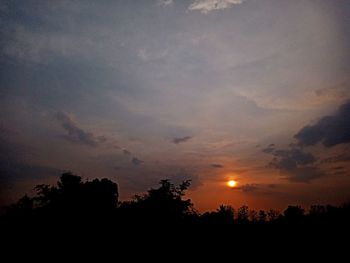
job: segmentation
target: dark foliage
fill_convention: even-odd
[[[279,246],[296,239],[298,245],[318,244],[322,245],[327,240],[340,240],[348,235],[348,224],[350,217],[350,204],[337,207],[329,205],[317,205],[311,206],[308,213],[299,206],[290,206],[282,213],[272,209],[268,211],[261,210],[257,212],[244,205],[236,210],[231,206],[221,205],[216,211],[208,212],[201,214],[196,211],[191,200],[185,198],[186,191],[190,185],[190,181],[185,181],[176,186],[170,180],[161,180],[158,188],[152,188],[145,194],[141,196],[135,196],[132,201],[118,202],[118,188],[117,184],[107,179],[97,179],[83,182],[81,178],[71,173],[64,173],[56,186],[44,185],[35,186],[36,193],[34,197],[23,196],[17,203],[7,207],[7,214],[1,218],[1,230],[8,244],[18,244],[18,240],[31,240],[36,244],[43,246],[61,240],[72,245],[83,244],[88,247],[92,244],[97,245],[101,243],[116,244],[122,245],[131,244],[135,247],[163,247],[163,249],[178,248],[171,253],[178,256],[194,244],[198,244],[205,250],[209,250],[215,247],[230,249],[241,246],[259,246],[270,245]],[[325,238],[331,235],[331,239]]]
[[[107,179],[95,179],[92,181],[82,182],[80,177],[68,172],[63,174],[56,186],[44,185],[46,184],[38,185],[34,188],[37,194],[34,198],[30,198],[26,195],[15,204],[8,207],[7,210],[10,217],[22,215],[20,216],[65,217],[70,217],[74,216],[78,217],[91,215],[92,216],[103,216],[104,214],[113,212],[117,208],[118,196],[118,189],[117,184]]]

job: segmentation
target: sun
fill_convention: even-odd
[[[237,183],[237,181],[233,180],[228,180],[230,181],[226,181],[228,182],[226,183],[228,187],[232,188],[236,187]]]

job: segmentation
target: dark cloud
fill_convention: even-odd
[[[287,170],[294,169],[300,166],[307,165],[314,163],[316,159],[311,153],[307,153],[302,150],[297,148],[292,148],[294,149],[284,150],[275,150],[272,154],[276,157],[271,161],[269,166],[272,167],[283,170]]]
[[[193,137],[191,136],[186,136],[184,137],[179,137],[173,138],[172,142],[175,144],[183,143],[188,141]]]
[[[213,163],[215,164],[210,164],[211,167],[216,168],[222,168],[225,166],[221,164],[219,164]]]
[[[271,143],[272,144],[269,144],[266,148],[262,149],[262,152],[267,153],[268,153],[268,154],[273,152],[275,149],[275,144]]]
[[[264,148],[262,151],[262,152],[267,153],[272,153],[274,150],[274,148],[272,148],[266,147],[268,148]]]
[[[321,163],[330,163],[345,162],[349,162],[350,160],[350,152],[346,152],[342,153],[332,157],[326,158],[322,160],[321,159]]]
[[[309,166],[307,167],[299,167],[294,169],[288,170],[286,170],[284,175],[286,179],[292,182],[306,183],[310,183],[310,181],[326,176],[327,174],[319,168],[315,166]]]
[[[292,182],[302,182],[307,183],[314,179],[322,177],[326,175],[323,171],[318,168],[315,164],[317,160],[311,153],[304,152],[301,148],[293,148],[286,150],[274,150],[268,153],[274,156],[272,161],[267,166],[279,170],[282,174],[287,179]]]
[[[321,142],[326,147],[331,147],[340,144],[350,142],[350,101],[341,106],[334,115],[321,118],[316,124],[307,126],[302,129],[294,136],[297,140],[299,144],[290,144],[290,149],[286,150],[278,150],[268,147],[262,151],[273,155],[274,159],[267,166],[280,170],[287,179],[293,182],[311,182],[309,181],[328,175],[316,165],[317,159],[310,153],[305,152],[301,147],[314,145]],[[350,160],[350,155],[347,151],[336,156],[327,158],[320,161],[319,164],[328,163],[345,162]],[[331,174],[343,174],[343,170],[339,167],[333,171],[328,172]]]
[[[292,182],[297,182],[308,183],[313,180],[322,177],[326,176],[327,174],[316,166],[307,166],[305,167],[299,167],[291,169],[285,170],[284,170],[286,178],[287,179]]]
[[[341,175],[348,174],[348,172],[346,171],[336,171],[332,173],[334,174],[332,175]]]
[[[67,133],[68,134],[61,137],[71,142],[82,144],[90,146],[96,146],[100,143],[106,141],[106,139],[104,136],[100,136],[96,137],[93,133],[88,132],[79,127],[78,126],[71,118],[69,115],[63,112],[57,112],[55,116],[56,118],[60,123],[63,129],[65,129]]]
[[[131,153],[131,152],[125,149],[122,150],[123,154],[128,155],[132,154]]]
[[[40,165],[35,165],[19,161],[8,162],[4,162],[0,161],[0,167],[1,181],[5,181],[11,184],[11,182],[20,181],[26,178],[29,179],[41,179],[46,178],[52,176],[59,176],[63,170],[52,167]]]
[[[326,116],[320,119],[317,123],[313,125],[309,125],[303,128],[294,136],[298,141],[300,145],[307,146],[314,145],[321,142],[324,146],[329,147],[344,143],[350,143],[350,101],[341,106],[334,115],[330,116]]]
[[[339,167],[334,167],[331,169],[336,170],[343,170],[346,168],[342,166],[337,166]]]
[[[31,191],[32,187],[36,184],[45,182],[48,180],[55,180],[61,175],[62,171],[53,167],[46,166],[42,165],[31,164],[26,162],[13,160],[11,162],[0,160],[0,215],[3,211],[3,207],[8,205],[12,203],[25,193]],[[29,185],[22,184],[25,182],[33,182],[33,185]]]
[[[138,166],[142,164],[143,163],[145,162],[135,157],[134,156],[131,160],[131,163],[136,166]]]
[[[12,137],[17,135],[20,133],[17,130],[6,127],[3,123],[0,123],[0,136],[7,137]]]
[[[0,158],[0,212],[2,207],[9,204],[13,202],[13,198],[18,198],[18,195],[21,195],[27,191],[30,191],[31,187],[25,186],[21,187],[21,183],[31,181],[41,182],[46,181],[50,178],[58,178],[63,171],[54,167],[36,164],[32,164],[24,160],[6,159]],[[19,189],[22,189],[23,192],[20,192]]]
[[[17,142],[16,142],[15,138],[10,138],[7,136],[0,136],[0,160],[4,162],[10,162],[14,160],[20,160],[25,159],[25,158],[28,154],[31,155],[35,154],[35,152],[33,148],[26,145],[21,144]]]
[[[99,136],[96,138],[98,142],[103,143],[107,141],[107,138],[104,136]]]
[[[335,175],[340,175],[347,174],[348,172],[345,167],[341,166],[336,166],[338,167],[334,167],[332,168],[333,172],[332,174]]]
[[[276,188],[278,188],[278,185],[276,184],[261,184],[250,183],[242,185],[231,189],[235,191],[240,191],[244,193],[256,193],[260,195],[261,194],[265,195],[266,194],[276,193]]]
[[[28,161],[36,154],[36,149],[18,142],[16,140],[16,136],[9,138],[5,136],[0,136],[0,192],[2,192],[11,189],[16,186],[18,182],[22,182],[28,180],[45,179],[52,176],[59,176],[62,171],[54,167],[50,167],[46,165],[42,165]],[[0,206],[3,205],[2,203],[7,201],[5,199],[0,201]],[[11,195],[16,193],[11,191]]]
[[[258,190],[258,185],[256,184],[246,184],[241,186],[240,186],[236,188],[236,189],[240,190],[245,193],[253,192],[257,190]],[[233,189],[235,189],[234,187]]]
[[[263,149],[262,148],[262,152],[267,153],[272,153],[274,151],[274,147],[271,147],[269,146],[267,147]]]

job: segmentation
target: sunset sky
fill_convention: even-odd
[[[55,183],[63,171],[71,171],[87,179],[106,177],[118,183],[121,200],[126,200],[155,186],[160,179],[168,178],[177,183],[185,179],[192,179],[192,185],[188,194],[200,212],[216,209],[221,203],[238,207],[244,204],[256,209],[283,208],[289,204],[299,204],[307,207],[313,203],[340,204],[350,199],[350,0],[211,0],[29,1],[0,0],[0,206],[13,202],[25,193],[33,194],[32,188],[39,183]],[[237,187],[229,188],[226,184],[229,179],[237,180]]]

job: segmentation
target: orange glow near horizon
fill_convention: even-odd
[[[226,183],[228,187],[233,188],[237,186],[237,181],[233,180],[228,180],[230,181],[226,181],[228,182]]]

